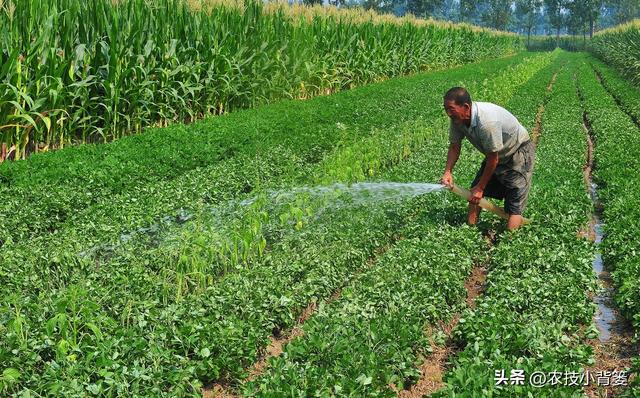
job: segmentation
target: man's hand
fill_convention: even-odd
[[[453,188],[453,182],[452,171],[455,165],[460,154],[461,147],[461,143],[450,143],[447,154],[447,160],[443,175],[441,179],[442,184],[449,188]]]
[[[469,203],[476,205],[478,205],[481,199],[483,198],[484,194],[484,190],[477,185],[471,189],[471,197],[469,201]]]
[[[442,177],[441,178],[440,182],[444,185],[450,188],[453,186],[453,180],[452,173],[449,171],[445,171]]]
[[[476,184],[471,190],[471,197],[469,203],[473,205],[478,205],[480,201],[484,195],[484,190],[490,180],[496,169],[499,162],[498,152],[492,152],[487,154],[485,159],[486,163],[482,174],[479,181]]]

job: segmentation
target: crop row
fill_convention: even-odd
[[[611,274],[617,288],[615,299],[619,307],[627,318],[631,320],[635,329],[640,328],[640,295],[637,290],[640,279],[640,263],[638,259],[640,230],[636,221],[640,213],[637,193],[640,188],[640,178],[637,173],[627,173],[623,170],[634,170],[640,167],[636,154],[639,148],[637,141],[638,127],[629,116],[620,108],[615,100],[605,89],[589,66],[585,62],[579,70],[579,83],[584,96],[585,110],[595,137],[595,158],[594,179],[598,186],[598,197],[603,206],[604,236],[602,243],[603,258],[606,266]],[[609,87],[622,104],[623,108],[634,115],[638,110],[629,108],[640,96],[637,89],[624,82],[620,76],[600,65],[596,65],[603,78],[604,84]],[[636,356],[632,371],[637,374],[638,370],[638,358]],[[638,393],[638,384],[629,392],[633,395]],[[618,89],[624,83],[624,90]]]
[[[404,221],[401,208],[392,203],[328,211],[295,234],[287,235],[268,250],[266,255],[239,269],[227,274],[196,294],[185,293],[178,298],[165,278],[166,269],[176,266],[162,256],[162,250],[125,250],[100,267],[95,266],[86,276],[76,278],[64,288],[45,292],[37,297],[15,301],[9,296],[6,329],[7,338],[2,357],[23,374],[25,387],[35,391],[60,394],[80,394],[84,391],[120,395],[144,391],[160,394],[169,386],[168,395],[195,394],[201,381],[242,378],[245,370],[256,358],[258,347],[264,347],[272,331],[289,327],[308,302],[321,300],[341,285],[379,247],[388,242]],[[72,321],[76,326],[77,336],[67,332]],[[60,365],[54,368],[45,366],[53,359]],[[190,259],[203,257],[203,253],[190,253]],[[95,368],[97,350],[102,353],[98,359],[99,369]],[[102,376],[97,381],[90,375],[97,372]],[[189,238],[203,238],[202,233]],[[40,374],[41,366],[48,370]]]
[[[596,73],[597,78],[623,111],[628,114],[630,118],[636,122],[640,119],[640,91],[633,86],[629,85],[629,81],[623,77],[620,73],[607,66],[606,64],[591,56],[588,60]]]
[[[125,395],[142,391],[170,395],[195,394],[203,381],[241,378],[247,366],[252,363],[274,329],[290,326],[298,313],[311,301],[320,299],[342,285],[375,249],[388,241],[402,219],[401,209],[394,206],[387,212],[382,206],[368,206],[359,210],[348,209],[323,216],[307,230],[303,228],[296,234],[287,234],[246,266],[225,274],[195,291],[186,288],[183,295],[176,295],[167,284],[167,268],[182,272],[183,263],[172,263],[169,257],[156,256],[160,250],[133,247],[99,263],[75,258],[62,258],[48,267],[34,267],[21,281],[14,276],[21,268],[4,275],[13,284],[2,312],[3,332],[8,336],[1,349],[2,359],[21,374],[20,383],[12,385],[10,391],[31,390],[42,393],[79,394],[85,391],[107,395]],[[51,278],[61,271],[74,273],[74,277]],[[32,289],[18,289],[18,285],[26,287],[32,282]],[[539,67],[533,64],[529,73],[533,73]],[[395,149],[404,151],[406,146],[402,145]]]
[[[273,245],[282,235],[281,224],[293,221],[297,229],[307,224],[317,211],[326,211],[327,203],[322,200],[308,200],[304,193],[316,196],[321,190],[305,187],[294,189],[289,193],[282,191],[270,194],[266,197],[260,196],[252,204],[256,206],[250,213],[244,216],[234,231],[234,241],[222,237],[228,229],[217,220],[213,220],[205,215],[191,224],[203,226],[195,228],[183,228],[178,239],[171,244],[163,245],[153,255],[157,263],[165,263],[170,270],[183,265],[182,257],[191,257],[189,268],[194,264],[193,257],[197,258],[199,263],[210,261],[219,266],[222,260],[232,257],[232,262],[226,268],[238,266],[238,256],[242,257],[242,261],[245,266],[250,263],[249,256],[262,255],[268,242]],[[432,127],[426,127],[424,121],[409,123],[400,129],[388,130],[378,130],[353,145],[341,148],[323,161],[311,178],[311,183],[341,181],[354,182],[361,181],[367,176],[372,176],[396,165],[417,150],[424,152],[421,148],[428,144],[433,149],[431,141],[439,142],[432,132],[435,130],[445,131],[446,118],[439,118],[443,123],[436,122]],[[498,97],[506,99],[527,76],[539,68],[531,64],[526,68],[515,68],[509,71],[508,75],[517,74],[517,78],[506,79],[507,74],[502,74],[501,83],[491,86],[500,93]],[[284,200],[282,207],[276,204],[281,196]],[[297,192],[295,204],[290,193]],[[207,249],[202,251],[202,242],[206,242]],[[225,246],[220,254],[219,245]],[[206,273],[211,274],[211,266]]]
[[[426,326],[448,318],[463,307],[465,294],[464,282],[473,265],[482,261],[484,241],[479,230],[461,225],[463,218],[456,216],[464,213],[464,202],[444,193],[427,195],[413,201],[414,219],[397,232],[403,239],[377,259],[375,263],[355,278],[336,300],[325,306],[321,306],[317,314],[303,325],[304,336],[287,345],[282,356],[271,361],[267,374],[240,387],[247,396],[279,396],[332,395],[387,396],[392,394],[388,387],[391,382],[400,388],[414,382],[419,376],[417,369],[418,361],[429,352],[429,342],[425,333]],[[447,134],[434,135],[426,145],[405,162],[378,177],[384,180],[405,181],[433,181],[439,177],[446,148]],[[472,174],[472,156],[460,161],[459,170],[462,178],[470,179]]]
[[[552,36],[531,36],[526,45],[528,51],[552,51],[557,48],[559,48],[568,51],[585,51],[589,44],[583,36],[564,35],[560,37]]]
[[[559,74],[545,108],[527,214],[535,223],[516,232],[503,232],[491,254],[486,291],[476,303],[476,309],[465,312],[454,333],[456,343],[465,348],[453,359],[453,367],[446,376],[447,387],[436,396],[553,396],[557,397],[582,396],[581,385],[566,386],[564,382],[540,388],[529,384],[529,377],[535,372],[578,372],[592,360],[592,350],[586,343],[586,338],[596,333],[591,325],[595,309],[587,294],[595,290],[595,280],[591,267],[594,249],[588,241],[577,238],[576,234],[589,220],[591,204],[586,194],[582,173],[586,151],[586,138],[582,123],[582,111],[573,78],[573,69],[578,61],[577,56],[564,54],[568,63]],[[514,371],[524,371],[523,383],[514,382]],[[506,376],[506,383],[495,378],[496,374]],[[518,97],[525,103],[531,94]]]
[[[357,142],[352,148],[341,149],[326,160],[320,169],[319,175],[313,179],[317,182],[326,182],[341,181],[352,182],[361,181],[376,176],[384,166],[394,162],[397,157],[406,157],[414,150],[424,144],[428,137],[420,134],[422,124],[413,120],[406,124],[409,128],[383,130],[375,129],[373,133]],[[490,100],[495,103],[505,105],[519,91],[521,86],[528,83],[531,78],[545,68],[554,68],[553,61],[558,57],[558,52],[531,59],[521,64],[513,64],[497,76],[483,79],[478,75],[479,71],[473,70],[474,80],[465,80],[457,82],[472,92],[474,97],[483,100]],[[438,112],[430,112],[420,117],[432,130],[439,131],[448,128],[448,118],[437,118]],[[523,112],[527,124],[532,126],[535,119],[535,109],[530,112]],[[433,102],[430,109],[438,107],[439,96]],[[451,86],[456,81],[452,79],[446,85]],[[343,173],[335,174],[338,170]],[[417,132],[411,131],[417,128]],[[392,139],[388,138],[392,133]]]
[[[429,355],[430,348],[425,329],[449,318],[464,307],[465,290],[463,284],[473,265],[483,261],[486,244],[477,228],[461,227],[464,201],[457,201],[457,206],[436,197],[423,198],[422,209],[416,223],[402,232],[406,238],[380,258],[376,265],[356,279],[338,300],[325,307],[303,326],[304,335],[287,346],[283,355],[271,362],[271,367],[264,376],[243,386],[244,395],[270,396],[337,395],[393,396],[391,384],[401,389],[412,385],[420,375],[417,368],[421,359]],[[443,134],[434,137],[423,150],[383,177],[397,181],[430,181],[440,176],[447,136]],[[525,98],[536,105],[530,109],[535,115],[541,96],[558,66],[553,64],[542,70],[515,92],[514,98]],[[474,170],[473,162],[478,158],[472,152],[459,161],[456,175],[463,181],[471,180]],[[499,98],[502,91],[498,87],[495,93],[489,92],[485,98]]]
[[[151,8],[144,0],[109,1],[47,0],[14,0],[3,8],[0,18],[0,68],[2,72],[0,124],[3,128],[2,143],[15,147],[15,158],[22,158],[27,151],[45,150],[74,142],[108,141],[150,126],[193,120],[200,117],[286,98],[306,97],[328,91],[343,89],[409,73],[511,54],[523,48],[519,36],[459,26],[418,21],[414,19],[383,18],[356,12],[331,12],[318,8],[291,13],[286,5],[265,7],[260,1],[226,2],[191,2],[179,0],[156,1]]]
[[[142,184],[136,192],[115,196],[93,206],[85,212],[79,212],[60,226],[56,232],[11,245],[7,244],[2,248],[3,262],[3,272],[0,277],[4,279],[3,287],[15,287],[15,291],[20,291],[22,286],[36,286],[56,280],[63,284],[70,272],[84,272],[92,267],[91,262],[79,260],[77,254],[99,245],[103,246],[119,242],[120,235],[147,226],[162,215],[171,214],[177,207],[194,212],[200,207],[208,207],[247,195],[246,191],[257,193],[269,188],[326,181],[322,175],[342,176],[357,163],[345,153],[365,153],[375,158],[376,154],[369,151],[359,152],[350,149],[374,148],[383,137],[393,136],[408,143],[383,154],[388,162],[399,161],[392,153],[403,153],[423,141],[428,134],[409,134],[407,126],[393,129],[378,129],[362,133],[365,138],[356,139],[354,147],[348,144],[353,138],[338,141],[335,153],[329,154],[318,166],[300,159],[299,154],[304,148],[286,148],[279,146],[262,154],[237,156],[219,164],[187,173],[178,178],[153,184]],[[497,76],[507,81],[510,76],[529,76],[549,61],[549,57],[545,56],[506,70]],[[433,82],[439,94],[429,94],[428,100],[432,107],[440,107],[440,88],[444,91],[449,83],[438,73],[438,79]],[[452,71],[451,79],[461,78],[460,71]],[[440,120],[442,113],[439,109],[433,111]],[[29,274],[28,279],[17,277],[23,274]],[[306,147],[312,147],[314,142],[310,140]]]
[[[640,80],[640,65],[637,60],[640,60],[640,49],[636,43],[640,37],[640,27],[637,20],[626,24],[599,32],[595,35],[590,42],[589,48],[591,52],[626,76],[628,78],[637,84]]]
[[[175,396],[196,394],[203,381],[238,378],[256,358],[258,347],[265,346],[272,331],[289,326],[310,301],[327,297],[373,254],[373,249],[389,241],[403,218],[395,211],[385,211],[384,206],[370,206],[363,209],[346,209],[334,212],[318,221],[318,226],[302,230],[272,248],[264,258],[216,280],[214,284],[192,294],[175,295],[176,286],[167,286],[164,271],[153,259],[153,252],[114,259],[103,269],[97,269],[76,283],[46,293],[56,295],[49,299],[44,295],[16,300],[10,295],[3,311],[3,341],[0,356],[4,365],[20,370],[22,377],[18,389],[25,388],[41,394],[78,395],[88,392],[106,395],[145,394]]]
[[[233,175],[232,170],[253,157],[261,157],[282,147],[291,148],[294,153],[279,155],[284,159],[296,159],[295,163],[317,163],[338,143],[368,134],[372,128],[385,128],[422,117],[430,119],[442,113],[434,106],[441,101],[440,97],[452,82],[463,80],[474,70],[476,79],[486,79],[494,72],[519,63],[545,58],[520,55],[513,59],[494,60],[471,66],[390,81],[308,101],[287,101],[251,110],[242,111],[192,124],[152,130],[105,145],[86,145],[31,157],[28,162],[13,162],[0,165],[2,213],[11,215],[0,220],[1,241],[18,241],[56,231],[65,222],[77,223],[76,218],[119,199],[127,200],[132,193],[151,185],[180,184],[179,180],[193,174],[201,175],[221,168]],[[251,178],[242,178],[249,182],[239,188],[222,190],[222,194],[236,194],[253,190]],[[218,199],[213,195],[205,195],[204,199],[214,203]]]
[[[453,206],[439,198],[417,202],[421,210],[418,218],[409,230],[402,231],[404,239],[384,254],[370,270],[355,278],[339,299],[324,307],[303,326],[304,336],[288,345],[284,354],[272,362],[267,374],[244,387],[246,395],[266,397],[327,395],[392,396],[388,385],[392,384],[401,389],[414,383],[420,375],[417,366],[421,357],[429,354],[429,341],[425,332],[425,327],[447,319],[464,307],[466,294],[464,283],[474,263],[479,262],[486,249],[479,230],[447,222],[444,215],[452,210],[463,212],[460,206]]]

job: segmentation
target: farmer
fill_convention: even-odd
[[[453,183],[452,171],[460,155],[462,138],[466,137],[485,157],[472,184],[468,213],[468,224],[473,225],[477,223],[481,209],[478,203],[485,196],[504,200],[505,210],[509,217],[506,227],[511,230],[520,227],[523,221],[522,214],[525,208],[531,183],[535,152],[535,148],[526,130],[511,113],[497,105],[485,102],[472,102],[469,92],[461,87],[452,87],[444,96],[444,108],[451,121],[449,132],[449,145],[445,170],[441,180],[442,184],[451,187]]]

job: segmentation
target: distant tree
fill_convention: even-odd
[[[406,10],[406,2],[402,0],[393,0],[392,3],[392,12],[397,16],[402,16],[406,15],[407,11]]]
[[[640,0],[608,0],[607,5],[611,7],[614,21],[615,24],[625,23],[637,17],[640,9]]]
[[[515,14],[520,26],[523,28],[523,32],[526,32],[527,36],[527,45],[530,45],[530,39],[532,31],[537,22],[541,12],[542,0],[516,0]]]
[[[567,2],[566,7],[569,11],[569,17],[568,21],[571,29],[576,32],[582,32],[589,31],[589,37],[592,37],[594,32],[596,22],[601,12],[604,1],[602,0],[571,0]]]
[[[616,24],[615,17],[616,8],[610,4],[612,2],[606,0],[601,12],[600,21],[600,27],[605,28],[610,27]]]
[[[533,34],[544,34],[545,30],[545,28],[547,25],[545,13],[544,10],[544,6],[540,11],[536,18],[536,22],[534,27],[533,30]]]
[[[460,0],[459,9],[460,21],[469,22],[469,23],[473,22],[474,16],[478,15],[477,14],[478,6],[478,0]]]
[[[508,0],[484,0],[485,9],[482,15],[482,20],[486,25],[498,30],[506,30],[508,24],[512,14],[512,1]]]
[[[569,34],[578,35],[584,35],[586,38],[586,33],[588,29],[587,24],[587,19],[584,8],[577,4],[580,0],[576,1],[572,0],[567,3],[566,6],[567,14],[566,12],[564,21]]]
[[[361,4],[363,8],[369,10],[373,10],[382,13],[387,13],[392,12],[395,5],[395,2],[391,0],[364,0]]]
[[[437,9],[442,8],[445,0],[407,0],[407,12],[409,12],[416,16],[425,18],[431,16],[435,13]]]
[[[435,8],[430,16],[431,16],[437,19],[451,21],[460,21],[459,12],[459,0],[442,0],[442,5]]]
[[[550,26],[555,30],[556,34],[556,46],[559,42],[560,31],[563,26],[564,22],[564,11],[565,0],[544,0],[545,13],[548,19]]]
[[[453,21],[459,20],[459,9],[457,0],[445,0],[443,4],[442,10],[442,14],[443,18],[442,19]]]

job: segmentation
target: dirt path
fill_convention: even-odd
[[[284,351],[284,347],[289,343],[295,339],[304,336],[304,331],[302,328],[305,322],[314,315],[319,305],[315,302],[309,304],[301,313],[298,318],[296,324],[291,330],[283,332],[278,332],[269,338],[270,342],[257,362],[248,371],[249,375],[242,381],[245,383],[254,380],[264,373],[268,368],[270,359],[280,356]],[[388,244],[375,250],[373,255],[366,261],[364,265],[351,275],[348,280],[331,294],[324,302],[328,304],[339,299],[345,287],[360,274],[375,264],[378,258],[388,251],[391,247],[405,238],[398,236],[394,236]],[[204,388],[203,393],[203,398],[236,398],[235,389],[230,383],[215,383]]]
[[[398,397],[405,398],[417,398],[432,394],[445,386],[443,378],[446,370],[447,360],[456,352],[456,348],[452,344],[438,345],[435,342],[434,335],[438,332],[442,332],[446,335],[447,341],[451,341],[453,331],[459,321],[461,314],[457,312],[448,323],[439,322],[436,328],[429,328],[426,333],[430,342],[431,350],[431,354],[420,367],[421,376],[419,380],[407,390],[399,390],[394,386],[390,386],[397,394]],[[465,288],[467,292],[466,301],[467,307],[472,309],[475,308],[475,300],[481,295],[484,290],[487,274],[487,270],[484,265],[477,265],[472,270],[470,276],[465,283]]]
[[[556,72],[553,76],[547,87],[544,99],[540,105],[537,112],[535,120],[535,125],[532,131],[531,138],[536,145],[539,140],[540,133],[541,131],[542,119],[544,112],[546,103],[548,100],[548,95],[552,90],[557,78],[558,73]]]

